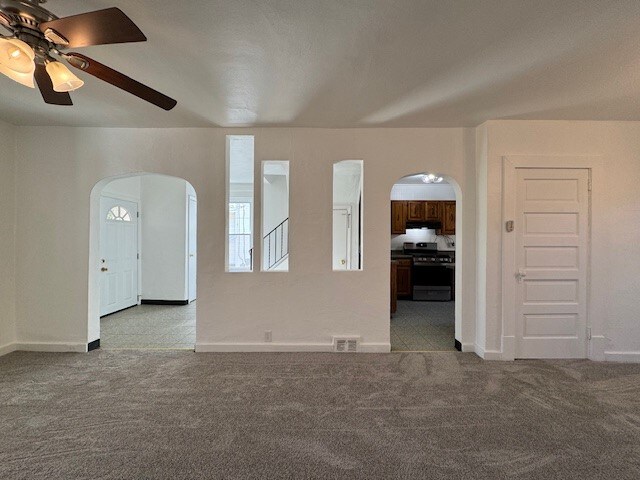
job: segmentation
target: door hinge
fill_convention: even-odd
[[[140,212],[138,212],[140,211],[136,212],[137,219],[138,218],[140,217]]]
[[[140,255],[138,252],[137,254],[137,258],[139,261],[140,257]]]
[[[591,192],[592,190],[592,180],[590,177],[588,180],[588,191]]]
[[[587,336],[588,340],[591,340],[592,338],[591,327],[587,327]]]

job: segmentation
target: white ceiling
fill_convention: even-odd
[[[179,100],[177,108],[167,113],[80,72],[87,85],[73,95],[75,107],[56,107],[43,104],[39,94],[0,75],[0,119],[19,125],[162,126],[237,126],[244,125],[342,127],[395,126],[475,126],[490,118],[640,120],[640,0],[210,0],[49,0],[46,6],[60,17],[117,5],[134,20],[148,37],[147,43],[93,47],[80,51]]]

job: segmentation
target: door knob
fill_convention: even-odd
[[[522,281],[526,276],[526,271],[524,268],[520,268],[516,274],[515,275],[518,282],[521,283]]]
[[[346,264],[346,260],[344,259],[342,259],[341,262],[342,265],[345,265]]]
[[[108,268],[104,267],[103,268],[102,266],[101,271],[104,272],[108,271]]]

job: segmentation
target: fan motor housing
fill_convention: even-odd
[[[39,1],[15,0],[0,0],[0,12],[4,13],[9,19],[11,23],[11,30],[22,29],[27,29],[39,31],[37,27],[41,23],[55,20],[59,18],[41,6]]]

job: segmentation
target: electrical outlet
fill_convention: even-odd
[[[270,330],[266,330],[264,336],[264,341],[268,343],[271,342],[272,342],[272,331]]]

